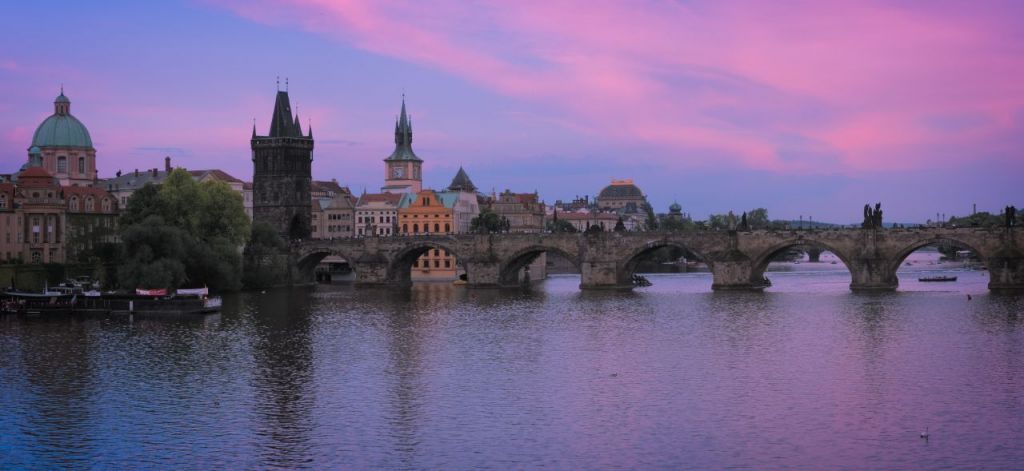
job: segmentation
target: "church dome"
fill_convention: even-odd
[[[611,184],[603,188],[599,194],[598,198],[643,198],[643,192],[630,180],[613,180]]]
[[[681,212],[682,206],[677,203],[672,203],[669,208],[670,212],[675,213]]]
[[[70,101],[62,92],[55,101],[55,112],[40,124],[34,134],[31,146],[43,148],[48,147],[69,147],[92,148],[93,144],[87,128],[76,118],[69,113]]]

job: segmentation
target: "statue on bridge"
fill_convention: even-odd
[[[1005,219],[1005,226],[1008,228],[1013,228],[1016,224],[1016,207],[1011,205],[1006,207],[1004,211]]]
[[[877,229],[882,227],[882,214],[881,205],[880,202],[876,204],[873,210],[868,203],[864,205],[864,219],[862,224],[862,228],[867,229]]]
[[[747,232],[750,231],[750,225],[749,225],[746,212],[742,212],[741,218],[738,230]]]

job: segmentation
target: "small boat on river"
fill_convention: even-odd
[[[919,280],[921,282],[953,282],[957,281],[957,276],[949,276],[941,275],[939,276],[920,277]]]

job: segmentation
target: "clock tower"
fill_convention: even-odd
[[[395,150],[384,160],[385,166],[385,186],[381,187],[381,192],[392,193],[415,193],[422,190],[422,177],[421,172],[422,160],[416,156],[411,146],[413,137],[411,122],[407,115],[404,97],[403,95],[400,117],[396,120],[395,129]]]

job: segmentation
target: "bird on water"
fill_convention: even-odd
[[[930,436],[929,429],[930,428],[926,427],[926,430],[921,432],[919,437],[927,440]]]

